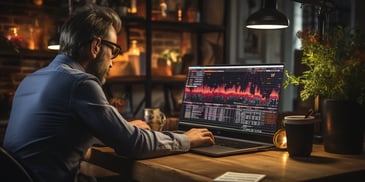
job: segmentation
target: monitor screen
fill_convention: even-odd
[[[282,87],[283,73],[284,65],[280,64],[276,65],[247,65],[241,66],[237,65],[223,66],[195,66],[189,67],[184,92],[180,122],[187,123],[198,124],[204,126],[233,130],[241,132],[260,134],[273,135],[276,130],[276,121],[279,107],[280,93]]]

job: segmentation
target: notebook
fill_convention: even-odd
[[[202,127],[207,128],[212,131],[216,140],[216,144],[204,147],[192,148],[191,151],[197,153],[215,157],[267,150],[273,148],[273,136],[277,129],[277,121],[280,97],[280,93],[282,86],[284,68],[284,64],[263,64],[259,65],[235,65],[189,66],[187,75],[182,102],[182,106],[179,125],[179,130],[185,131],[191,128]],[[232,145],[238,145],[238,148],[231,146]],[[224,145],[220,144],[221,140]]]

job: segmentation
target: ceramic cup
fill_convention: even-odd
[[[145,108],[144,111],[144,121],[150,126],[152,130],[158,131],[162,131],[166,122],[166,117],[164,113],[159,110],[161,109],[157,108]]]
[[[284,119],[285,128],[286,132],[287,144],[287,150],[289,154],[290,157],[306,157],[310,156],[312,151],[313,141],[314,128],[315,118],[312,116],[308,116],[306,119],[304,115],[291,115],[289,116],[285,116]]]

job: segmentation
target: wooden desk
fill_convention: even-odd
[[[131,164],[132,175],[134,179],[140,182],[149,181],[157,181],[192,182],[196,181],[203,182],[211,181],[216,177],[228,171],[251,173],[259,173],[267,175],[263,182],[278,181],[352,181],[360,179],[365,179],[365,154],[359,155],[341,155],[324,152],[322,145],[314,145],[313,149],[312,156],[307,158],[289,158],[287,151],[278,150],[276,151],[270,151],[216,158],[208,157],[191,153],[187,153],[136,161],[124,164]],[[93,148],[90,159],[91,161],[96,159],[96,163],[112,170],[123,173],[125,166],[121,167],[123,165],[123,158],[116,156],[111,148]],[[116,163],[119,167],[115,168]]]

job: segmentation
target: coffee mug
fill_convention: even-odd
[[[157,108],[145,108],[144,111],[144,119],[146,123],[150,126],[152,130],[158,131],[162,131],[166,122],[166,117],[164,113],[159,110],[161,109]]]
[[[311,155],[313,142],[314,127],[314,123],[316,122],[315,118],[312,116],[307,117],[303,115],[293,115],[289,116],[285,116],[284,118],[284,122],[286,131],[287,145],[287,149],[290,157],[307,157]]]

